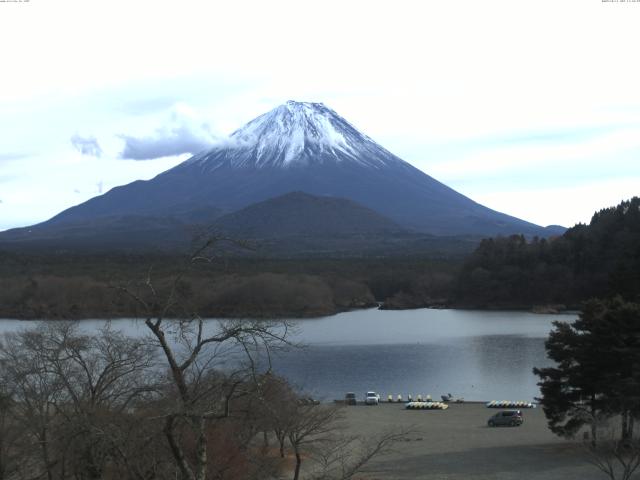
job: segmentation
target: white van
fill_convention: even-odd
[[[368,405],[378,405],[380,400],[380,395],[375,392],[371,391],[370,391],[366,393],[365,402]]]

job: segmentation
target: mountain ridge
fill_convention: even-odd
[[[392,221],[376,212],[348,199],[316,196],[296,191],[253,204],[217,219],[212,225],[212,230],[233,234],[240,237],[253,238],[275,238],[283,236],[334,236],[376,234],[400,234],[409,232]]]
[[[42,224],[0,234],[0,239],[12,237],[36,238],[55,226],[81,229],[102,218],[133,217],[164,218],[188,225],[201,225],[254,204],[296,191],[319,197],[334,197],[350,200],[389,219],[403,229],[431,235],[449,236],[456,235],[486,236],[520,234],[545,237],[559,233],[555,228],[548,229],[483,206],[424,173],[377,144],[332,110],[320,103],[290,101],[258,117],[233,133],[229,140],[199,154],[147,181],[137,181],[118,187],[62,212]]]

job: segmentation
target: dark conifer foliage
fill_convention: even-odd
[[[542,304],[566,304],[577,307],[582,302],[591,297],[610,297],[619,295],[628,300],[638,300],[640,293],[640,197],[635,197],[618,205],[595,213],[589,225],[579,224],[568,230],[564,235],[547,240],[535,237],[529,241],[522,236],[498,237],[483,240],[475,252],[465,263],[458,279],[455,295],[458,303],[474,306],[514,306],[529,307]]]
[[[632,438],[634,428],[634,422],[640,415],[640,304],[627,302],[618,297],[608,301],[592,300],[587,302],[578,320],[571,323],[557,322],[545,345],[549,357],[557,363],[555,367],[534,369],[534,373],[539,376],[542,395],[541,402],[551,430],[558,435],[572,437],[585,425],[590,425],[594,442],[598,422],[616,415],[621,421],[620,435],[623,440]]]

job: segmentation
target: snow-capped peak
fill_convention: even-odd
[[[273,154],[274,150],[284,153],[283,163],[289,163],[304,151],[305,147],[322,152],[335,150],[348,154],[353,154],[354,150],[349,141],[360,140],[362,136],[347,122],[321,103],[313,103],[289,101],[288,102],[257,118],[232,134],[231,138],[241,143],[256,146],[258,160],[266,153]]]
[[[208,152],[204,152],[192,158],[189,163],[206,163],[215,168],[210,162],[214,162],[218,166],[224,163],[237,167],[252,166],[259,168],[269,166],[284,167],[322,163],[352,161],[378,168],[391,162],[404,162],[391,154],[357,129],[331,109],[321,103],[299,102],[290,100],[253,120],[231,134],[228,141]]]

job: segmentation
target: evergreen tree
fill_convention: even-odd
[[[483,240],[474,253],[466,260],[456,281],[454,299],[459,304],[469,306],[492,307],[515,307],[529,308],[535,305],[562,304],[577,307],[588,298],[622,296],[626,301],[640,302],[640,197],[635,197],[616,206],[595,212],[589,225],[579,224],[569,229],[561,236],[547,241],[534,238],[530,241],[519,235]]]
[[[534,373],[539,376],[542,395],[541,402],[551,430],[560,436],[571,437],[585,425],[590,425],[594,443],[598,419],[618,414],[622,420],[622,439],[630,439],[633,433],[634,419],[640,416],[640,305],[626,302],[618,297],[607,301],[592,300],[587,303],[578,320],[570,324],[563,322],[554,322],[555,327],[545,344],[548,357],[556,362],[556,367],[534,369]]]

